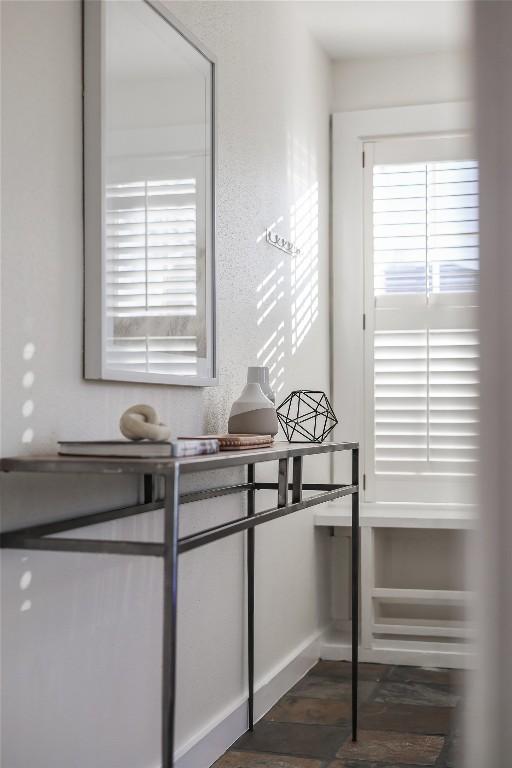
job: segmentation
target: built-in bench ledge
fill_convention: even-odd
[[[364,503],[360,510],[361,542],[361,626],[360,659],[367,662],[449,667],[470,667],[474,662],[474,628],[471,621],[473,593],[466,586],[460,558],[461,573],[454,570],[453,561],[463,556],[466,539],[477,526],[478,508],[474,504],[434,503]],[[348,551],[347,539],[351,536],[351,509],[340,502],[324,505],[315,513],[315,525],[331,533],[333,558],[343,546]],[[331,625],[322,639],[320,650],[321,657],[327,659],[349,659],[351,631],[349,618],[340,606]],[[342,589],[347,590],[350,582],[348,573]],[[335,591],[331,600],[342,599]]]
[[[361,504],[360,521],[361,527],[421,528],[467,530],[476,528],[478,521],[478,510],[477,505],[467,504],[432,504],[384,502]],[[350,508],[339,504],[325,504],[315,515],[315,526],[344,527],[351,527],[351,517]]]

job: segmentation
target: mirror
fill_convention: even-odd
[[[199,385],[215,384],[214,213],[214,118],[215,64],[211,56],[181,26],[161,3],[147,0],[86,0],[84,14],[84,208],[85,245],[84,378],[138,382]]]

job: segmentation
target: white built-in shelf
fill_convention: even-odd
[[[441,590],[437,589],[413,589],[409,588],[405,589],[395,588],[375,587],[372,591],[372,598],[386,601],[387,602],[412,602],[436,606],[441,604],[456,605],[462,605],[471,600],[472,593],[468,591],[460,591],[445,589]]]
[[[372,631],[374,635],[386,635],[428,637],[438,637],[464,639],[473,639],[475,635],[474,627],[467,622],[461,621],[451,621],[437,622],[434,620],[424,620],[416,619],[412,620],[404,619],[393,619],[387,618],[373,624]]]
[[[425,642],[412,642],[407,639],[396,638],[393,644],[388,641],[374,641],[371,649],[360,645],[359,654],[360,661],[387,664],[403,663],[414,666],[448,668],[472,668],[475,664],[474,652],[466,647],[462,650],[460,643],[444,644],[431,642],[429,637],[424,637]],[[350,626],[341,628],[334,626],[324,633],[320,645],[320,655],[323,660],[344,660],[349,661],[351,657],[350,632]]]
[[[444,579],[436,576],[433,584],[425,556],[431,551],[432,563],[436,563],[436,548],[444,543],[447,547],[444,558],[453,546],[453,552],[458,552],[456,543],[468,531],[474,530],[478,523],[476,506],[465,504],[377,503],[365,503],[360,510],[361,542],[361,641],[360,656],[362,660],[386,663],[404,663],[425,665],[463,667],[470,665],[474,651],[474,627],[469,619],[474,594],[469,590],[457,588],[459,580],[452,578],[447,567]],[[352,521],[350,506],[338,502],[320,507],[315,515],[315,525],[339,530],[341,537],[349,535]],[[419,548],[419,571],[412,570],[410,583],[402,570],[395,571],[383,567],[388,556],[399,557],[399,544],[392,545],[393,541]],[[349,649],[345,628],[335,627],[323,639],[322,650],[323,658],[344,659]],[[423,533],[415,533],[413,529],[423,529]],[[443,585],[445,579],[446,588],[430,588]]]
[[[360,527],[366,527],[377,528],[381,527],[468,530],[476,528],[477,524],[477,509],[475,505],[447,504],[415,504],[385,503],[361,504]],[[346,527],[351,526],[351,507],[329,504],[320,509],[315,515],[315,526]]]

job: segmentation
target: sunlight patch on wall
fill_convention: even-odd
[[[319,287],[318,258],[319,249],[318,236],[318,182],[310,187],[290,208],[290,238],[300,250],[299,254],[291,257],[291,312],[292,334],[292,354],[296,353],[311,329],[318,316]]]
[[[257,365],[268,366],[271,386],[277,394],[284,388],[284,321],[278,319],[283,315],[279,310],[285,295],[284,283],[285,279],[285,259],[281,259],[277,265],[273,267],[256,288],[256,304],[258,313],[257,324],[268,334],[257,354]]]
[[[33,385],[35,377],[33,372],[32,371],[28,371],[23,375],[22,382],[22,386],[26,389],[30,388]]]
[[[19,584],[20,589],[23,593],[29,588],[32,583],[32,572],[25,566],[21,566],[26,569],[23,572],[20,577]],[[25,613],[32,608],[32,600],[25,598],[21,601],[20,609],[20,613]],[[28,558],[26,555],[21,558],[21,562],[24,563],[28,562]]]
[[[28,570],[26,570],[21,576],[19,585],[21,590],[25,590],[29,587],[32,580],[32,572]]]
[[[281,321],[274,332],[270,336],[258,352],[257,357],[258,364],[269,368],[270,384],[276,393],[280,392],[284,386],[284,344],[285,340],[284,335],[284,321]]]
[[[34,411],[34,399],[28,398],[22,404],[21,412],[24,419],[30,418]],[[32,370],[28,370],[23,374],[21,382],[23,389],[28,390],[34,385],[35,375]],[[28,342],[23,346],[22,353],[23,359],[28,362],[34,357],[35,351],[35,346],[32,342]],[[31,444],[34,437],[34,431],[32,427],[28,427],[23,430],[21,437],[21,444]]]
[[[282,301],[284,294],[283,286],[284,280],[284,260],[282,260],[260,284],[257,289],[257,309],[260,314],[257,319],[257,325],[260,326],[263,322],[277,306],[280,301]]]
[[[30,343],[26,343],[23,349],[23,359],[28,361],[29,360],[33,358],[35,350],[35,346],[33,343],[29,342]]]
[[[32,572],[29,570],[25,570],[22,574],[20,578],[19,584],[20,590],[24,591],[28,589],[32,581]],[[29,599],[24,599],[21,604],[20,608],[20,612],[25,612],[30,610],[32,606],[32,601]]]
[[[284,218],[283,216],[280,216],[265,229],[265,231],[258,236],[256,240],[257,245],[258,244],[266,239],[267,232],[268,230],[272,230],[285,219]]]

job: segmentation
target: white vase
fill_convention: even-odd
[[[228,434],[247,434],[276,435],[278,430],[278,421],[274,405],[264,393],[259,383],[252,382],[245,385],[240,397],[232,404],[228,425]]]
[[[247,383],[258,383],[266,397],[275,405],[275,394],[270,385],[270,379],[269,368],[266,366],[249,366],[247,374]]]

